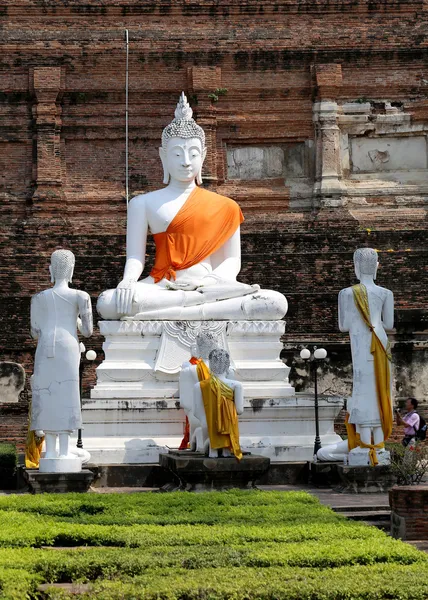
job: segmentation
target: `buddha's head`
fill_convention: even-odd
[[[75,263],[75,255],[70,251],[61,249],[53,252],[51,256],[51,263],[49,267],[51,278],[51,282],[54,283],[64,279],[69,283],[72,279]]]
[[[170,179],[190,183],[196,179],[198,184],[202,184],[202,167],[206,155],[205,136],[203,129],[192,118],[193,112],[184,93],[182,93],[175,112],[175,118],[162,132],[162,145],[159,151],[163,166],[164,174],[164,183],[168,184]]]
[[[226,350],[217,348],[211,351],[209,355],[209,362],[210,370],[216,375],[223,375],[227,373],[230,367],[230,355]]]
[[[195,356],[207,360],[209,356],[211,351],[218,348],[218,342],[216,336],[209,332],[201,332],[196,337],[195,352]]]
[[[375,249],[367,248],[360,248],[355,251],[354,256],[354,261],[355,273],[358,280],[364,275],[373,277],[374,280],[376,277],[378,266],[378,255]]]

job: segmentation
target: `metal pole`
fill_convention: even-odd
[[[80,407],[82,410],[82,401],[83,381],[83,374],[84,364],[83,362],[84,358],[82,354],[79,369],[79,377],[80,399]],[[78,429],[78,436],[76,446],[78,448],[83,448],[82,435],[82,429]]]
[[[315,357],[313,361],[314,377],[314,382],[315,404],[315,422],[316,432],[314,444],[314,455],[316,456],[317,452],[321,447],[321,442],[319,432],[319,423],[318,400],[317,376],[317,371],[318,363]]]
[[[129,35],[128,30],[125,30],[126,56],[126,71],[125,94],[125,161],[126,163],[125,168],[126,172],[125,175],[126,183],[125,181],[126,189],[126,203],[128,208],[129,198],[129,155],[128,114],[128,95],[129,73]]]

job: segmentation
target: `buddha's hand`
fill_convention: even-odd
[[[136,290],[136,280],[132,279],[123,279],[118,285],[116,289],[116,307],[119,314],[127,315],[131,313],[132,303],[134,299]]]
[[[189,278],[182,277],[174,281],[169,281],[167,285],[167,289],[175,290],[190,291],[196,290],[200,285],[200,280],[197,280]]]

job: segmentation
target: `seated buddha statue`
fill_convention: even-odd
[[[176,109],[174,120],[163,130],[161,147],[159,153],[163,166],[165,187],[133,198],[129,204],[127,223],[127,256],[123,278],[116,288],[102,293],[98,300],[97,309],[103,319],[110,320],[124,319],[145,320],[280,320],[287,312],[287,299],[278,292],[260,289],[258,285],[248,285],[236,281],[241,265],[240,226],[244,219],[238,204],[231,199],[202,188],[202,166],[206,156],[205,133],[192,117],[193,113],[183,92]],[[149,229],[154,238],[156,249],[154,266],[146,278],[139,280],[144,268],[147,238]]]

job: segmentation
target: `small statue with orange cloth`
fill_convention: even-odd
[[[200,421],[195,415],[193,411],[193,391],[195,384],[210,376],[210,372],[207,364],[210,352],[218,347],[218,341],[214,334],[207,332],[201,332],[196,336],[195,343],[191,348],[192,356],[189,361],[183,363],[180,373],[179,381],[180,405],[184,410],[186,417],[186,422],[185,433],[179,449],[182,450],[189,449],[193,451],[203,451],[203,445],[201,425]]]
[[[198,382],[194,387],[194,404],[193,411],[196,417],[200,421],[205,452],[212,458],[217,458],[220,450],[222,457],[235,456],[239,461],[242,457],[239,439],[238,415],[242,414],[244,410],[244,399],[242,383],[226,377],[230,367],[230,357],[228,352],[222,349],[215,349],[210,352],[209,359],[210,372],[208,377]]]

